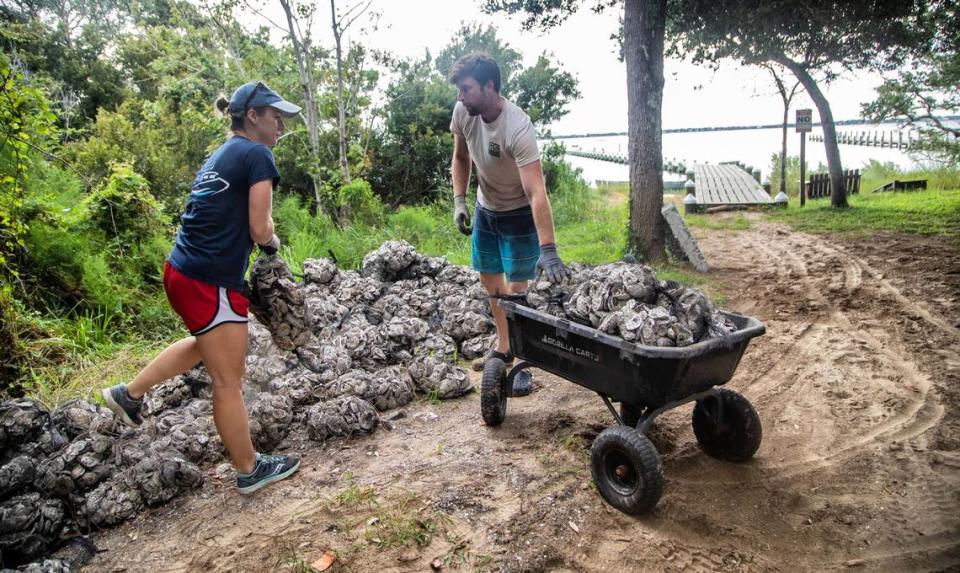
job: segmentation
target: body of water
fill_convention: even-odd
[[[760,169],[763,176],[769,175],[771,168],[771,157],[780,150],[782,133],[779,128],[768,129],[683,133],[669,133],[663,135],[663,154],[665,160],[683,160],[686,164],[697,163],[717,163],[729,161],[738,161]],[[839,148],[844,169],[862,168],[871,159],[882,162],[891,162],[905,169],[917,167],[916,163],[904,150],[848,145],[841,144]],[[628,166],[624,165],[568,155],[566,159],[575,167],[582,169],[584,178],[592,183],[598,180],[625,181],[629,178]],[[603,151],[627,155],[627,136],[612,136],[607,137],[566,139],[561,141],[570,149],[578,149],[586,151]],[[823,133],[819,128],[815,128],[807,137],[806,158],[808,167],[814,169],[820,164],[826,165],[826,156],[823,143],[809,141],[809,135]],[[788,132],[788,155],[799,155],[800,135],[791,128]],[[861,131],[890,130],[890,125],[880,127],[864,126],[838,127],[838,132],[847,131],[857,133]],[[664,174],[664,180],[686,179],[680,175]]]

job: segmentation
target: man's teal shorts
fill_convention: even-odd
[[[530,206],[508,211],[498,212],[486,209],[478,203],[475,209],[472,237],[472,268],[481,273],[506,274],[507,281],[516,282],[531,280],[535,277],[536,264],[540,254],[539,242]]]

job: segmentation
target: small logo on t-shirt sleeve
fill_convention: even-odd
[[[496,157],[500,157],[500,144],[493,142],[489,142],[488,147],[488,152],[491,156]]]

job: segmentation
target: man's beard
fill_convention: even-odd
[[[480,114],[480,112],[479,108],[477,108],[464,104],[464,106],[470,116],[475,116]]]

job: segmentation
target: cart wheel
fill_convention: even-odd
[[[710,397],[697,401],[692,417],[692,424],[695,435],[702,449],[709,455],[718,459],[736,462],[748,461],[758,449],[762,438],[761,422],[757,413],[748,400],[740,394],[732,390],[721,388],[719,394],[722,401],[722,419],[718,421],[718,403],[716,398]]]
[[[507,389],[506,364],[498,358],[490,358],[485,364],[482,377],[481,390],[481,412],[484,423],[489,426],[498,426],[503,422],[506,412],[508,394]]]
[[[621,425],[606,428],[595,440],[591,448],[591,467],[593,478],[603,498],[614,507],[627,514],[639,514],[651,510],[658,502],[662,494],[663,480],[661,459],[655,448],[648,438],[633,428]]]
[[[620,402],[620,415],[623,425],[635,428],[639,422],[643,409],[642,407],[629,404],[625,402]]]

